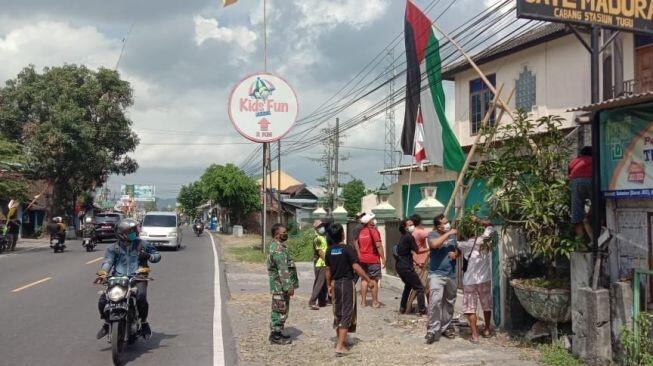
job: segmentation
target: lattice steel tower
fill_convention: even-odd
[[[387,68],[386,74],[389,78],[388,89],[389,94],[386,100],[385,140],[384,147],[384,168],[386,169],[395,168],[397,163],[396,144],[395,119],[394,107],[395,97],[394,99],[395,89],[395,63],[394,48],[387,50],[388,70]],[[387,186],[397,181],[397,174],[385,174],[383,180],[386,185]]]

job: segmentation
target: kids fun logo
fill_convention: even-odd
[[[254,112],[256,117],[260,117],[271,116],[273,112],[278,113],[286,113],[289,111],[289,107],[288,103],[282,102],[276,102],[273,98],[273,93],[276,89],[275,87],[271,82],[260,77],[257,77],[255,82],[251,86],[249,90],[249,97],[241,97],[239,102],[240,112]]]

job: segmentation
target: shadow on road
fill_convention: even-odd
[[[164,340],[176,338],[177,334],[169,334],[153,332],[153,333],[150,339],[146,341],[141,338],[138,339],[134,345],[125,345],[123,353],[121,355],[121,364],[124,365],[136,360],[144,354],[148,354],[157,349],[169,347],[165,345],[161,346],[161,342]],[[110,359],[111,346],[107,347],[100,351],[108,351]]]

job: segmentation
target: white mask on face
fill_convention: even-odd
[[[413,225],[409,226],[408,225],[407,231],[410,233],[414,232],[415,228],[415,226]]]
[[[444,231],[447,232],[451,230],[451,225],[448,221],[448,223],[444,224]]]
[[[377,220],[375,219],[374,218],[371,222],[372,226],[376,226],[377,224]]]
[[[320,227],[318,230],[318,232],[320,235],[324,235],[325,233],[325,229],[324,227]]]

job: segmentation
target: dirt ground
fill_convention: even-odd
[[[520,348],[504,334],[500,333],[489,339],[481,339],[479,346],[468,342],[469,330],[464,326],[457,326],[460,336],[452,340],[444,338],[432,345],[423,344],[427,319],[413,315],[402,315],[398,313],[400,282],[389,278],[382,280],[381,300],[384,305],[380,310],[369,307],[358,309],[358,332],[350,335],[351,347],[347,356],[336,358],[333,351],[335,343],[335,333],[332,327],[333,316],[331,305],[317,311],[308,309],[307,304],[313,281],[312,263],[298,263],[300,287],[291,301],[289,317],[285,331],[293,337],[293,344],[285,346],[272,345],[268,342],[269,328],[270,298],[265,264],[237,262],[229,254],[229,248],[250,246],[258,241],[258,237],[235,238],[226,236],[217,236],[226,258],[227,280],[231,296],[228,307],[228,312],[237,346],[240,365],[286,365],[290,364],[307,365],[325,364],[334,365],[367,364],[420,365],[453,365],[457,366],[478,365],[524,366],[537,365],[537,352],[530,348]]]

